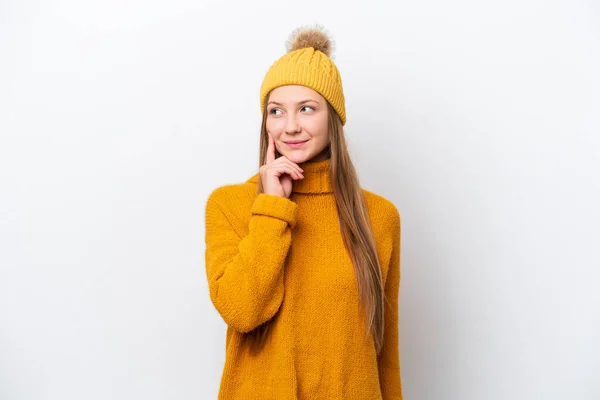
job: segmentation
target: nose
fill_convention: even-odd
[[[286,121],[285,130],[287,134],[291,134],[296,133],[300,131],[300,127],[295,116],[293,114],[289,114],[289,115]]]

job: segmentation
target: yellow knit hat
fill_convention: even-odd
[[[288,41],[287,53],[274,62],[266,73],[260,89],[260,103],[261,113],[264,113],[264,107],[266,99],[270,91],[280,86],[295,84],[309,87],[316,91],[329,101],[334,108],[345,126],[346,120],[345,101],[340,73],[330,56],[332,47],[332,42],[322,30],[322,27],[317,26],[308,28],[304,27],[297,28],[292,32]]]

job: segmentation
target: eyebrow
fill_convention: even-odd
[[[301,101],[300,101],[295,104],[298,105],[303,104],[309,102],[314,102],[318,104],[320,103],[316,100],[310,99],[306,99]],[[269,101],[268,105],[269,104],[271,104],[271,103],[282,106],[283,104],[280,103],[275,101]]]

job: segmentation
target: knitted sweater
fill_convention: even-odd
[[[298,399],[317,400],[403,400],[400,370],[398,326],[398,301],[400,277],[400,215],[393,203],[383,197],[363,189],[380,261],[386,297],[385,310],[384,347],[377,357],[372,335],[365,339],[365,322],[359,304],[354,268],[343,244],[332,187],[328,173],[330,159],[322,161],[302,163],[304,179],[294,180],[291,198],[256,193],[258,173],[243,183],[223,185],[212,191],[206,203],[205,261],[211,301],[227,325],[225,359],[218,399],[223,400],[269,399],[284,400]],[[268,320],[272,325],[268,339],[257,352],[244,341],[245,334]]]

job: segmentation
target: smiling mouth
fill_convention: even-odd
[[[300,142],[285,142],[287,146],[291,147],[292,148],[298,148],[304,145],[308,140]]]

